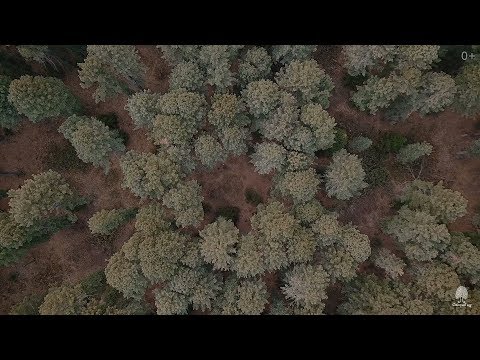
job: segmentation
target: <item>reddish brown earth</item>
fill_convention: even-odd
[[[143,202],[128,191],[121,188],[121,173],[118,162],[118,158],[114,157],[111,172],[106,176],[102,170],[90,166],[84,171],[70,171],[62,173],[77,191],[92,200],[87,207],[78,212],[78,221],[72,226],[57,233],[48,241],[29,249],[28,254],[16,264],[0,269],[0,314],[8,313],[11,306],[29,294],[45,292],[49,287],[62,282],[75,282],[87,275],[104,267],[108,258],[133,234],[133,221],[122,227],[116,234],[111,245],[105,247],[90,235],[86,222],[93,213],[104,208],[141,206]],[[341,126],[345,127],[349,135],[365,135],[375,139],[385,132],[392,131],[407,135],[418,141],[429,141],[434,147],[434,152],[424,164],[421,178],[432,181],[443,180],[448,187],[460,191],[469,201],[467,215],[449,226],[452,231],[472,231],[471,218],[480,204],[479,183],[480,161],[472,158],[461,159],[457,154],[467,148],[478,130],[473,127],[478,119],[464,118],[449,111],[439,115],[422,118],[416,115],[400,123],[392,124],[382,118],[379,114],[372,116],[356,110],[349,102],[349,90],[342,85],[344,71],[341,65],[341,54],[338,46],[320,46],[316,58],[335,83],[329,111]],[[256,173],[247,156],[229,158],[226,163],[211,171],[198,171],[192,177],[202,185],[205,201],[213,209],[199,228],[213,220],[215,210],[223,206],[236,206],[241,210],[237,226],[243,234],[250,230],[250,219],[256,208],[247,203],[244,195],[246,188],[250,187],[257,191],[264,199],[268,199],[272,175],[263,176]],[[52,119],[36,124],[25,121],[12,137],[0,143],[0,172],[22,171],[25,175],[15,176],[0,176],[0,189],[18,188],[31,175],[47,170],[42,163],[42,157],[50,143],[67,141],[56,130],[64,119]],[[376,238],[389,248],[395,249],[392,239],[381,232],[380,227],[381,221],[395,212],[391,208],[391,202],[401,191],[405,183],[413,179],[408,170],[388,166],[393,180],[384,186],[366,190],[362,195],[347,202],[339,201],[328,197],[322,188],[317,195],[324,206],[339,212],[342,221],[351,222],[372,239]],[[114,113],[118,116],[120,128],[129,134],[127,148],[139,151],[154,152],[155,148],[145,135],[144,130],[134,130],[132,121],[125,108],[127,95],[119,95],[103,103],[95,104],[92,95],[92,89],[81,89],[77,73],[74,69],[65,75],[64,81],[85,106],[88,115]],[[164,93],[168,88],[169,67],[161,57],[161,51],[152,46],[138,46],[139,53],[146,67],[145,86],[155,92]],[[333,313],[341,296],[339,286],[331,286],[329,290],[327,313]],[[266,274],[265,279],[270,288],[278,286],[279,280],[274,274]],[[1,199],[0,209],[8,211],[8,199]],[[319,159],[320,165],[328,165],[329,159]],[[367,264],[360,269],[368,268]]]

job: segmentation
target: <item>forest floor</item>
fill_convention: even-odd
[[[128,208],[141,206],[144,202],[127,190],[121,188],[121,173],[118,158],[113,158],[113,164],[108,176],[100,169],[88,166],[83,170],[72,170],[61,172],[78,192],[92,201],[78,213],[78,221],[73,225],[55,234],[46,242],[36,245],[17,263],[0,269],[0,314],[6,314],[14,304],[31,294],[45,292],[50,287],[65,282],[77,282],[89,274],[104,268],[108,259],[134,232],[133,220],[121,227],[116,233],[111,244],[102,244],[91,235],[87,226],[88,218],[98,210],[122,207]],[[469,201],[467,214],[448,227],[453,231],[472,231],[471,218],[480,204],[480,161],[472,158],[460,158],[456,155],[468,147],[477,132],[475,125],[479,119],[465,118],[448,111],[435,116],[421,117],[414,115],[402,122],[392,124],[378,115],[373,116],[356,110],[349,101],[351,91],[342,84],[345,73],[341,65],[340,48],[336,46],[319,46],[316,57],[319,63],[332,78],[335,85],[328,110],[335,118],[338,124],[346,129],[349,136],[364,135],[376,140],[386,132],[400,133],[418,141],[429,141],[435,149],[423,166],[421,178],[430,181],[443,180],[446,186],[462,193]],[[216,208],[235,205],[241,211],[237,225],[242,234],[250,231],[250,219],[256,208],[246,202],[244,193],[247,188],[252,188],[262,196],[264,200],[268,198],[272,176],[258,175],[246,156],[230,157],[226,163],[211,171],[197,171],[191,176],[202,184],[204,200],[212,209],[201,226],[212,221]],[[56,130],[63,120],[59,118],[35,124],[25,120],[15,134],[0,143],[0,172],[21,171],[20,175],[0,176],[0,189],[17,188],[33,174],[47,170],[44,164],[44,155],[51,144],[65,144],[67,140]],[[351,222],[372,239],[378,239],[385,247],[393,248],[393,240],[381,232],[381,222],[393,213],[392,204],[406,182],[414,179],[408,170],[395,168],[390,172],[392,180],[382,186],[368,189],[360,196],[348,202],[341,202],[330,199],[322,187],[318,194],[319,200],[328,208],[335,208],[343,222]],[[91,89],[80,88],[77,70],[71,70],[64,76],[64,81],[85,106],[88,115],[115,113],[118,117],[119,127],[130,136],[126,148],[153,153],[155,149],[142,130],[135,130],[125,107],[127,95],[119,95],[103,103],[95,104]],[[155,92],[167,92],[169,68],[155,46],[138,46],[142,60],[148,67],[145,86]],[[331,287],[327,313],[333,313],[340,295],[339,287]],[[265,279],[271,288],[277,285],[276,274],[266,274]],[[8,197],[0,200],[0,210],[8,210]]]

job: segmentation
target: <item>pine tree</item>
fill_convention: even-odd
[[[129,220],[132,215],[132,209],[114,209],[110,210],[102,209],[94,214],[88,221],[88,226],[92,234],[107,235],[111,234],[121,225],[125,222]]]
[[[456,110],[466,116],[474,116],[480,112],[480,63],[476,62],[465,65],[455,79],[455,81],[458,86],[458,91],[456,95],[455,104]]]
[[[138,91],[142,85],[145,68],[141,62],[137,51],[134,46],[128,45],[87,45],[87,56],[82,63],[77,64],[80,69],[78,72],[82,88],[89,88],[96,86],[93,96],[96,103],[103,102],[108,98],[120,93],[124,92],[124,89],[129,88]]]
[[[338,307],[338,314],[357,315],[432,315],[434,310],[431,303],[422,299],[418,299],[410,285],[397,281],[381,279],[373,275],[362,275],[346,286],[345,292],[347,300]]]
[[[154,237],[151,236],[145,237],[143,241],[139,243],[138,252],[139,265],[143,274],[148,280],[152,284],[163,281],[167,281],[171,279],[179,269],[181,265],[180,262],[185,253],[188,237],[179,232],[167,230],[158,234]]]
[[[262,80],[264,79],[250,82],[242,92],[242,96],[250,114],[256,118],[268,116],[270,114],[275,110],[280,103],[280,90],[277,84],[269,80]]]
[[[126,149],[122,141],[117,130],[112,130],[100,121],[93,117],[72,115],[59,127],[58,131],[68,140],[69,140],[75,149],[78,156],[83,162],[90,163],[95,166],[104,168],[106,174],[109,172],[110,166],[109,156],[116,152],[122,152]]]
[[[204,213],[202,205],[203,197],[201,193],[202,189],[196,180],[192,180],[184,183],[179,183],[176,187],[169,190],[165,195],[163,199],[163,204],[167,207],[172,208],[174,211],[177,226],[181,227],[192,226],[198,226],[204,217]]]
[[[51,219],[65,216],[72,222],[77,220],[72,210],[84,201],[73,190],[63,177],[55,171],[49,170],[49,171],[34,175],[33,178],[26,180],[19,189],[12,189],[8,191],[10,212],[15,222],[24,228],[43,226],[45,222]]]
[[[293,302],[295,307],[303,308],[303,310],[310,311],[321,312],[325,306],[324,302],[327,298],[326,289],[329,283],[329,277],[320,264],[315,266],[302,264],[296,266],[286,274],[285,285],[281,289],[287,298]]]
[[[441,181],[436,184],[420,180],[415,180],[407,186],[400,200],[405,203],[411,209],[424,211],[429,213],[442,223],[449,223],[466,214],[468,200],[464,198],[460,192],[449,189],[443,187],[443,182]]]
[[[283,64],[287,64],[295,60],[306,60],[311,58],[313,54],[316,50],[317,46],[313,45],[275,45],[271,47],[271,51],[272,57],[275,62],[279,62]]]
[[[199,232],[202,239],[200,251],[203,257],[206,262],[212,264],[214,269],[225,271],[229,270],[235,261],[233,256],[236,252],[235,246],[239,240],[239,231],[232,222],[221,217],[214,222],[205,226],[205,228]]]
[[[162,153],[157,154],[145,153],[140,153],[130,149],[120,160],[120,166],[124,176],[122,187],[130,189],[135,195],[144,198],[161,199],[164,193],[176,185],[184,176],[181,172],[180,165],[170,159],[169,155]]]
[[[150,92],[149,90],[144,90],[144,91],[135,93],[130,96],[127,101],[125,108],[129,113],[129,114],[132,119],[136,129],[143,128],[150,129],[157,114],[159,110],[157,105],[160,97],[160,94]]]
[[[397,160],[403,164],[407,164],[412,163],[416,161],[422,157],[428,155],[430,155],[433,149],[433,146],[427,142],[417,143],[409,144],[404,147],[400,149],[396,156]]]
[[[321,69],[315,60],[306,60],[304,61],[294,60],[279,71],[275,76],[275,80],[279,87],[296,95],[299,100],[304,103],[316,102],[324,108],[328,108],[330,93],[334,87],[333,82],[329,76]]]
[[[255,81],[268,78],[271,72],[272,59],[265,48],[261,47],[253,47],[248,49],[244,56],[240,61],[238,68],[238,76],[242,84],[247,84],[253,81]]]
[[[460,275],[466,276],[472,284],[477,284],[480,280],[480,250],[474,245],[466,237],[461,234],[455,234],[452,238],[451,244],[445,253],[441,255],[441,258],[454,269]]]
[[[360,159],[356,155],[350,154],[345,150],[343,149],[334,154],[332,158],[333,162],[328,167],[325,175],[326,181],[326,189],[329,196],[334,196],[341,200],[347,200],[359,194],[359,193],[369,185],[364,181],[366,174],[362,167]]]
[[[212,136],[207,134],[203,134],[198,137],[195,142],[195,153],[200,162],[208,169],[212,169],[220,163],[223,163],[226,159],[227,154],[219,142]]]
[[[8,101],[9,87],[12,79],[4,75],[0,75],[0,128],[13,129],[17,126],[20,121],[20,117],[17,111],[13,105]]]
[[[355,153],[359,153],[364,151],[368,149],[372,144],[372,140],[366,137],[360,136],[354,138],[348,143],[349,151]]]
[[[292,197],[294,203],[304,203],[313,199],[317,193],[320,182],[318,176],[313,168],[308,168],[310,169],[299,171],[282,173],[276,180],[275,187],[283,197]]]
[[[389,250],[385,248],[381,248],[373,254],[373,263],[379,268],[384,270],[387,276],[394,280],[403,275],[404,273],[404,269],[406,265],[403,260],[398,257],[393,253]]]
[[[438,224],[435,217],[423,211],[417,210],[415,211],[404,207],[399,210],[398,214],[391,219],[386,223],[384,231],[388,234],[394,236],[403,248],[406,255],[410,260],[425,261],[429,261],[438,256],[440,251],[444,251],[450,242],[450,235],[447,228],[444,224]]]
[[[80,292],[78,288],[67,286],[60,286],[55,288],[51,288],[45,297],[43,303],[40,305],[39,310],[40,315],[78,315],[82,306],[85,295]]]
[[[256,145],[255,150],[251,157],[251,161],[255,167],[255,170],[260,174],[268,174],[273,170],[280,171],[285,163],[287,151],[280,145],[275,143],[269,142],[263,142]]]
[[[33,76],[25,75],[10,82],[8,100],[15,108],[17,112],[25,116],[31,121],[36,123],[50,117],[67,116],[72,114],[80,109],[80,104],[63,82],[59,79],[51,77]]]
[[[116,253],[109,259],[105,269],[105,275],[108,284],[123,294],[125,298],[141,299],[148,285],[147,281],[143,275],[140,266],[135,262],[131,261],[126,258],[124,253],[121,251]]]
[[[190,91],[200,91],[203,87],[205,81],[205,77],[198,65],[198,64],[192,61],[181,61],[174,66],[170,75],[169,80],[170,89],[186,89]]]

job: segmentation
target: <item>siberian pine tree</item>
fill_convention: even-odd
[[[460,280],[453,268],[446,264],[436,261],[426,263],[416,264],[413,269],[415,279],[413,283],[416,293],[419,298],[431,301],[434,307],[438,306],[438,302],[451,302],[454,297],[456,289],[461,285]]]
[[[271,71],[272,63],[272,59],[265,48],[261,47],[252,47],[246,51],[245,55],[240,61],[238,68],[238,76],[242,84],[247,84],[251,82],[266,78],[270,75]]]
[[[228,154],[232,154],[236,156],[242,155],[247,153],[248,149],[247,142],[250,138],[250,133],[247,128],[243,127],[235,126],[229,126],[221,129],[218,135],[224,149]]]
[[[229,270],[232,266],[234,262],[234,255],[236,251],[235,247],[239,240],[239,231],[235,226],[231,220],[227,220],[221,217],[214,222],[206,226],[199,233],[202,240],[200,250],[205,262],[212,264],[214,269],[225,271]]]
[[[148,90],[143,90],[145,91],[135,93],[130,96],[127,101],[125,108],[129,113],[129,114],[132,119],[136,129],[143,128],[150,129],[157,114],[159,110],[157,105],[161,94],[153,93]]]
[[[176,115],[167,115],[159,114],[154,118],[152,129],[149,134],[155,145],[169,144],[180,146],[187,146],[197,132],[197,128],[195,122],[187,121]]]
[[[240,99],[234,94],[227,93],[225,94],[216,94],[213,95],[211,108],[208,113],[208,121],[218,129],[222,129],[234,126],[239,126],[248,125],[245,121],[245,116],[242,114],[243,110],[243,106]]]
[[[435,217],[436,220],[445,223],[449,223],[466,214],[468,201],[463,196],[460,192],[443,187],[443,180],[435,184],[420,180],[413,180],[406,188],[400,199],[403,202],[411,209],[424,211]]]
[[[320,182],[318,176],[313,168],[310,168],[302,171],[287,172],[280,174],[275,181],[275,188],[279,191],[282,196],[292,198],[294,203],[304,203],[313,199],[317,193]]]
[[[202,123],[207,112],[207,103],[205,97],[198,93],[188,91],[184,89],[175,89],[177,90],[172,90],[160,96],[157,103],[158,111],[159,114],[168,115],[176,115],[190,123],[201,124]]]
[[[40,315],[78,315],[81,310],[85,296],[77,287],[67,286],[63,285],[55,288],[51,288],[45,297],[43,303],[40,305],[39,310]]]
[[[428,213],[420,210],[412,210],[403,206],[395,216],[388,221],[385,225],[384,230],[387,234],[394,236],[402,247],[408,259],[419,261],[429,261],[438,256],[440,252],[444,251],[450,243],[450,235],[447,228],[444,224],[438,224],[436,218]]]
[[[13,129],[17,126],[20,121],[20,117],[17,111],[13,105],[8,101],[9,87],[12,79],[7,76],[0,75],[0,128]]]
[[[392,45],[346,45],[342,47],[343,54],[345,57],[345,66],[350,76],[367,75],[367,72],[380,66],[381,67],[394,59],[396,46]]]
[[[135,46],[127,45],[87,45],[87,56],[82,63],[77,64],[80,68],[78,72],[82,88],[90,88],[95,86],[94,97],[96,103],[104,101],[108,98],[123,92],[127,88],[139,91],[142,83],[145,70]]]
[[[109,259],[105,269],[105,274],[107,283],[114,288],[122,293],[126,298],[141,299],[144,295],[144,293],[148,285],[147,281],[143,274],[139,264],[128,259],[126,257],[122,250],[116,253]]]
[[[173,209],[176,220],[176,225],[180,227],[193,226],[198,226],[204,217],[204,213],[202,205],[203,197],[201,193],[202,189],[198,182],[193,180],[183,183],[179,183],[176,187],[169,190],[163,197],[163,205]]]
[[[47,45],[17,45],[16,47],[18,51],[23,58],[28,61],[36,61],[43,64],[47,61],[49,49]]]
[[[122,152],[126,149],[122,141],[117,130],[112,130],[102,122],[93,117],[72,115],[60,126],[58,130],[66,139],[70,141],[72,145],[75,149],[78,156],[83,162],[92,164],[97,167],[102,167],[108,173],[110,166],[110,156],[116,152]]]
[[[333,162],[328,167],[325,176],[327,194],[331,197],[331,195],[341,200],[347,200],[357,195],[369,185],[364,181],[366,174],[362,166],[361,161],[355,154],[349,154],[346,150],[342,149],[334,154],[332,158]]]
[[[295,60],[306,60],[311,58],[317,47],[316,45],[275,45],[270,48],[273,60],[282,64],[287,64]]]
[[[298,225],[298,221],[288,212],[286,208],[281,202],[275,200],[265,204],[261,204],[257,206],[257,211],[251,218],[251,225],[253,230],[268,240],[276,241],[280,243],[284,243],[293,236],[295,230]]]
[[[322,205],[316,198],[308,202],[299,204],[294,206],[294,213],[296,218],[301,221],[302,225],[309,225],[313,223],[323,215],[326,214],[326,209]]]
[[[292,237],[287,241],[286,246],[286,250],[287,258],[289,262],[294,264],[303,263],[307,263],[313,261],[315,253],[317,249],[318,243],[315,233],[311,229],[300,226],[297,226]]]
[[[348,144],[348,148],[350,152],[356,153],[360,153],[368,149],[372,144],[372,140],[366,137],[362,136],[360,136],[353,138]]]
[[[308,312],[321,313],[325,306],[325,301],[327,298],[326,289],[330,281],[329,276],[321,265],[299,264],[301,265],[295,265],[286,275],[285,284],[281,289],[287,299],[292,302],[294,306],[299,308],[304,312]]]
[[[73,213],[73,209],[84,201],[74,191],[63,177],[55,171],[51,170],[35,175],[30,179],[26,180],[19,189],[12,189],[8,191],[10,212],[15,222],[24,228],[43,226],[45,222],[54,218],[62,217],[66,217],[72,222],[76,221],[76,217]]]
[[[234,261],[233,268],[239,278],[250,277],[254,277],[265,272],[266,268],[262,252],[261,241],[262,239],[254,234],[251,233],[246,235],[242,235],[238,243],[236,254]]]
[[[165,153],[154,154],[148,153],[140,153],[130,149],[120,160],[120,165],[123,175],[123,182],[122,187],[130,189],[135,195],[144,198],[161,199],[164,193],[176,185],[183,177],[181,170],[180,165],[175,162]]]
[[[268,116],[270,114],[277,108],[280,103],[281,90],[278,85],[270,80],[262,80],[250,82],[242,92],[242,96],[248,110],[251,115],[257,118]]]
[[[289,138],[291,137],[295,127],[299,125],[299,121],[300,109],[297,101],[293,95],[287,92],[281,92],[280,95],[279,106],[277,106],[275,110],[270,112],[266,118],[257,121],[256,123],[260,131],[264,137],[270,140],[275,140],[281,142],[288,142]]]
[[[196,62],[192,61],[181,61],[173,67],[170,75],[169,80],[170,89],[185,89],[191,91],[199,91],[203,88],[205,80],[205,76]]]
[[[208,169],[212,169],[220,163],[222,163],[226,160],[227,154],[225,150],[219,142],[212,136],[207,134],[203,134],[198,137],[195,142],[194,149],[195,147],[195,153],[200,163]]]
[[[201,47],[198,57],[198,62],[201,68],[204,72],[206,78],[205,83],[214,86],[217,91],[224,92],[235,83],[235,77],[230,69],[231,65],[231,61],[242,47],[243,46],[231,45],[207,45]]]
[[[323,246],[323,255],[321,259],[321,263],[323,267],[331,277],[332,281],[338,280],[348,282],[356,276],[357,270],[359,265],[368,259],[371,253],[370,241],[367,235],[361,234],[356,227],[349,225],[344,225],[339,229],[338,234],[333,235],[333,244],[329,246]]]
[[[161,49],[163,57],[169,64],[173,66],[183,61],[189,61],[198,58],[199,52],[202,46],[198,45],[159,45],[156,47]]]
[[[288,151],[287,156],[285,170],[288,171],[300,171],[308,169],[313,162],[314,157],[300,152],[294,151]]]
[[[251,162],[254,166],[256,171],[260,174],[268,174],[273,170],[280,171],[285,163],[287,152],[284,147],[276,143],[270,142],[263,142],[255,145],[255,152],[251,156]]]
[[[268,292],[265,283],[259,279],[250,279],[238,280],[236,277],[232,276],[227,279],[223,288],[223,293],[217,301],[214,313],[225,315],[260,315],[265,309],[265,307],[268,302]]]
[[[474,116],[480,112],[480,65],[479,61],[474,63],[470,63],[462,67],[460,72],[455,79],[458,89],[455,101],[455,106],[456,110],[466,116]]]
[[[480,282],[480,250],[470,242],[468,238],[459,233],[452,236],[452,240],[450,245],[443,255],[441,255],[441,258],[454,269],[460,275],[466,276],[472,284],[476,284]]]
[[[388,249],[383,247],[376,251],[375,251],[372,257],[373,259],[373,263],[379,268],[384,270],[386,275],[390,278],[395,280],[396,279],[404,274],[404,270],[406,266],[405,262]]]
[[[133,213],[132,209],[115,209],[109,210],[103,209],[93,214],[93,215],[88,221],[88,226],[92,234],[105,235],[109,235],[113,233],[117,228],[125,222],[129,220]]]
[[[138,258],[140,267],[143,274],[149,281],[152,284],[162,281],[167,281],[172,278],[181,266],[180,261],[185,253],[187,240],[187,236],[179,232],[168,230],[154,236],[146,236],[143,241],[139,243],[138,250]]]
[[[294,60],[279,71],[275,76],[275,80],[281,89],[288,91],[295,95],[303,103],[315,102],[321,105],[323,109],[328,108],[330,93],[334,87],[332,80],[318,64],[315,60],[306,60],[304,61]]]
[[[155,236],[164,231],[170,229],[170,222],[167,220],[165,212],[159,202],[153,202],[140,208],[137,213],[135,219],[135,228],[136,232],[140,232],[148,236]]]
[[[403,164],[408,164],[413,163],[419,159],[427,155],[430,155],[433,149],[433,146],[427,142],[417,143],[409,144],[404,147],[400,149],[396,156],[398,161]]]
[[[334,118],[329,115],[327,111],[323,109],[321,105],[313,103],[310,103],[302,107],[301,111],[300,120],[309,127],[313,135],[315,143],[315,151],[328,149],[335,143],[335,129],[336,123]]]
[[[59,78],[49,77],[24,75],[17,79],[11,81],[9,88],[8,101],[14,106],[18,113],[24,115],[31,121],[36,123],[50,117],[67,116],[72,114],[80,109],[80,105],[78,101],[63,82]]]
[[[31,240],[31,233],[26,229],[20,226],[16,223],[11,215],[5,212],[0,212],[0,249],[4,248],[9,249],[18,249]]]
[[[157,289],[154,290],[156,310],[158,315],[186,315],[188,312],[188,301],[187,296],[179,293],[174,292],[167,288]]]
[[[347,300],[338,307],[338,314],[355,315],[431,315],[434,311],[432,304],[428,301],[417,298],[410,284],[405,284],[399,281],[395,281],[379,278],[373,275],[362,275],[346,286],[345,293]]]

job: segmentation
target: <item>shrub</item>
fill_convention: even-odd
[[[236,224],[239,218],[240,213],[240,209],[238,207],[230,206],[226,206],[224,207],[218,208],[216,212],[216,218],[222,217],[228,220],[230,220],[235,224]]]
[[[96,116],[97,120],[98,120],[107,126],[111,129],[118,129],[118,119],[116,113],[106,113],[108,114],[103,114]]]
[[[80,285],[84,293],[88,296],[93,296],[97,295],[102,294],[107,286],[106,279],[104,271],[100,270],[101,271],[94,272],[89,275],[80,282]]]
[[[332,154],[344,148],[347,144],[348,140],[348,136],[346,130],[342,128],[336,128],[335,131],[335,136],[333,145],[327,150],[327,153],[331,155]]]
[[[385,133],[381,138],[376,145],[377,149],[384,154],[392,153],[396,153],[403,147],[407,144],[408,140],[406,137],[397,133]]]
[[[43,160],[44,167],[54,170],[58,171],[79,170],[84,170],[90,165],[78,158],[77,154],[74,148],[70,142],[60,143],[62,144],[54,143],[50,143],[44,155]]]
[[[0,199],[2,199],[8,196],[8,190],[2,189],[0,189]]]
[[[251,188],[247,188],[245,191],[245,198],[247,202],[255,206],[260,205],[258,204],[263,203],[263,199],[255,190]]]

